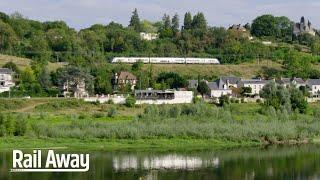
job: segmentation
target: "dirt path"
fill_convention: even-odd
[[[33,103],[25,107],[18,109],[17,109],[12,112],[27,112],[35,108],[36,106],[48,103],[49,102],[36,102],[34,103]]]

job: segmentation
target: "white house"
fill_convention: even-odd
[[[0,68],[0,93],[8,91],[10,91],[10,88],[16,85],[15,84],[13,81],[13,74],[12,70],[11,70],[7,68]]]
[[[140,32],[140,38],[143,40],[151,41],[152,40],[158,39],[159,35],[156,33],[152,33]]]
[[[308,79],[307,82],[307,84],[310,89],[310,93],[312,97],[316,98],[320,98],[320,79]]]
[[[208,82],[208,86],[210,90],[210,97],[214,98],[218,98],[224,95],[231,95],[232,93],[232,91],[229,86],[228,82],[223,81],[221,78],[219,80],[212,82]]]
[[[300,88],[302,86],[306,86],[306,81],[305,81],[301,78],[295,78],[297,77],[291,78],[283,78],[281,77],[278,83],[281,85],[285,86],[283,87],[288,87],[293,86],[297,88]]]
[[[270,82],[271,81],[266,80],[263,80],[260,78],[256,79],[245,79],[241,80],[241,83],[242,87],[250,87],[252,91],[247,95],[259,95],[260,92],[266,84]]]

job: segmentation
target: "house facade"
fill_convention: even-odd
[[[89,97],[89,93],[87,92],[86,87],[85,81],[84,79],[80,79],[78,80],[68,81],[64,82],[63,87],[63,93],[64,97],[69,97],[82,98]]]
[[[303,86],[306,86],[307,85],[306,81],[305,81],[301,78],[295,78],[297,77],[291,78],[282,78],[282,76],[278,82],[280,85],[284,85],[282,86],[289,88],[287,87],[293,86],[297,88],[299,88]]]
[[[320,79],[308,79],[307,81],[307,85],[309,88],[310,95],[315,98],[320,98]]]
[[[230,89],[229,85],[230,85],[228,81],[225,82],[225,81],[221,79],[223,78],[220,78],[216,81],[212,82],[208,82],[208,86],[210,90],[210,92],[209,96],[212,98],[218,98],[224,95],[231,95],[232,93],[232,89]]]
[[[264,86],[270,82],[269,80],[263,80],[260,78],[256,79],[242,79],[241,82],[241,86],[243,87],[247,87],[251,88],[251,93],[248,93],[248,95],[259,95],[260,91],[262,90]]]
[[[126,71],[122,71],[118,73],[115,73],[112,79],[113,90],[117,91],[121,89],[127,87],[125,86],[130,86],[130,89],[133,91],[137,83],[137,77],[131,73]]]
[[[5,91],[10,91],[10,88],[15,86],[15,84],[13,80],[13,71],[7,68],[0,68],[0,93],[7,92]]]

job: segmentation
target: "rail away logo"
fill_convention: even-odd
[[[33,154],[24,153],[20,150],[13,150],[13,162],[11,172],[87,172],[89,169],[89,154],[65,154],[55,153],[54,150],[48,150],[45,154],[40,150],[33,150]]]

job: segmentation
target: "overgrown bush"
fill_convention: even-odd
[[[117,109],[116,108],[112,106],[112,107],[109,108],[107,113],[108,117],[115,117],[117,113]]]
[[[130,96],[129,95],[126,99],[125,104],[127,107],[134,107],[136,102],[136,99],[134,97]]]

